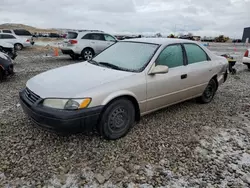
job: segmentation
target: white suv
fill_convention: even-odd
[[[20,37],[14,36],[13,34],[1,33],[0,34],[0,41],[3,42],[9,43],[14,45],[15,49],[18,50],[22,50],[24,46],[25,47],[29,47],[33,45],[30,43],[30,39],[28,39]]]
[[[30,32],[24,29],[12,29],[14,30],[7,29],[4,29],[0,30],[0,35],[1,35],[0,39],[13,44],[16,50],[22,50],[24,46],[25,47],[29,47],[33,45],[34,45],[34,43],[32,35]]]
[[[68,32],[67,37],[64,41],[63,48],[62,46],[61,50],[63,54],[67,54],[71,56],[71,58],[75,60],[81,57],[85,60],[89,60],[93,58],[93,57],[101,52],[116,42],[117,42],[117,39],[113,36],[102,31],[94,30],[84,30],[82,31],[74,31]]]

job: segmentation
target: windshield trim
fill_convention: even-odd
[[[93,58],[93,59],[97,57],[106,50],[112,46],[119,42],[128,43],[137,43],[146,44],[155,45],[157,46],[153,53],[152,54],[149,58],[149,59],[145,64],[144,66],[137,70],[131,70],[128,72],[133,72],[138,73],[143,72],[148,65],[151,61],[154,56],[158,50],[160,48],[161,44],[146,42],[134,41],[118,41],[108,47],[100,53]],[[123,71],[125,70],[120,70]]]

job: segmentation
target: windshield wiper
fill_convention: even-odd
[[[92,59],[90,60],[86,61],[92,64],[98,65],[100,64],[96,61]]]
[[[100,65],[104,65],[104,66],[112,68],[118,70],[125,70],[125,69],[110,63],[106,62],[99,62]]]

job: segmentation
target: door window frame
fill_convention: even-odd
[[[211,61],[211,59],[204,49],[199,46],[198,44],[185,42],[186,43],[181,43],[183,47],[184,53],[185,53],[186,65],[189,65],[187,54],[187,53],[186,49],[184,45],[187,44],[189,44],[197,46],[206,54],[207,60],[207,61]],[[199,62],[194,62],[196,63],[192,63],[192,64],[201,63]]]
[[[108,42],[116,42],[118,40],[115,39],[116,38],[108,34],[103,34],[104,40]],[[106,35],[114,39],[114,40],[106,40],[105,35]]]
[[[185,50],[183,45],[181,44],[183,43],[174,43],[170,44],[164,47],[160,52],[156,59],[154,64],[155,64],[156,67],[157,65],[157,63],[156,62],[160,56],[163,51],[170,46],[180,45],[178,46],[180,46],[182,50],[183,60],[183,65],[181,66],[186,66],[187,64],[187,62]],[[179,66],[175,66],[177,67],[172,67],[174,68],[181,67]],[[171,69],[173,68],[168,68]]]

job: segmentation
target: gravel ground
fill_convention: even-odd
[[[18,91],[24,87],[27,80],[38,73],[60,66],[76,63],[65,56],[55,57],[45,57],[52,54],[51,50],[28,49],[20,52],[15,63],[16,75],[8,79],[0,85],[0,187],[115,187],[220,187],[250,187],[250,98],[249,94],[250,88],[249,82],[250,72],[239,62],[236,66],[239,73],[230,76],[225,84],[220,87],[213,102],[206,105],[201,105],[192,100],[165,109],[144,117],[130,132],[126,137],[116,141],[109,141],[103,140],[96,135],[85,135],[81,134],[64,137],[41,130],[33,126],[24,114],[18,102]],[[230,46],[212,44],[209,48],[219,53],[229,52],[240,60],[245,48],[240,48],[234,52]]]

